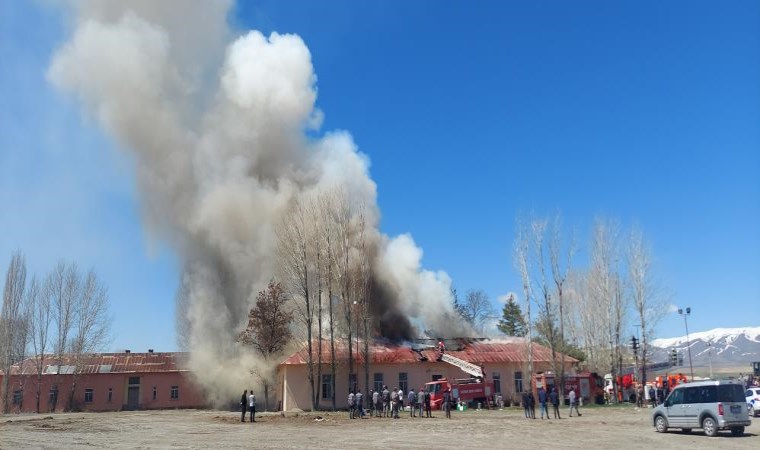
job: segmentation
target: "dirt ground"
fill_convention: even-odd
[[[645,448],[678,449],[711,448],[760,449],[760,419],[755,419],[744,437],[736,438],[724,431],[717,438],[708,438],[696,429],[691,435],[675,431],[664,434],[656,433],[650,422],[651,410],[628,407],[588,407],[581,409],[582,417],[567,418],[564,408],[562,420],[525,419],[520,407],[502,410],[453,412],[453,418],[448,420],[437,410],[433,419],[411,419],[408,412],[397,420],[376,418],[350,421],[343,413],[290,413],[286,418],[277,413],[262,414],[254,423],[240,423],[238,412],[188,410],[0,416],[0,449],[93,447],[100,448],[267,448],[474,448]]]

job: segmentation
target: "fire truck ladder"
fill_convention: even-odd
[[[483,379],[484,375],[482,369],[477,365],[468,362],[445,353],[441,356],[441,360],[455,366],[459,368],[465,372],[475,377]]]

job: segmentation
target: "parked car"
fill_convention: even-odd
[[[748,412],[752,414],[756,417],[760,416],[760,388],[756,387],[750,387],[745,393]]]
[[[685,432],[689,432],[695,428],[701,428],[707,436],[716,436],[719,430],[729,429],[734,437],[743,435],[745,427],[751,424],[748,414],[744,392],[744,386],[738,382],[730,380],[725,381],[717,380],[688,383],[679,385],[671,391],[664,403],[654,408],[652,418],[653,424],[658,432],[665,432],[670,428],[680,428]]]

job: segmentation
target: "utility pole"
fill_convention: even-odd
[[[708,346],[709,369],[709,373],[710,379],[713,379],[712,355],[712,350],[711,352],[712,346],[712,340],[709,340],[707,344]]]
[[[687,348],[688,352],[690,369],[691,380],[692,382],[694,378],[691,353],[690,346],[690,342],[688,328],[687,319],[691,313],[691,308],[687,307],[684,313],[684,310],[679,308],[678,311],[679,315],[682,315],[684,318],[685,327],[687,340]]]

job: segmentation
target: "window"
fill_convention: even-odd
[[[515,393],[519,393],[523,392],[523,385],[522,372],[517,370],[514,374],[514,381]]]
[[[492,379],[493,379],[494,393],[500,394],[501,392],[501,387],[500,372],[493,372]]]
[[[179,386],[172,386],[171,388],[170,395],[170,399],[173,400],[178,400],[179,398]]]
[[[112,402],[112,395],[113,393],[112,388],[108,388],[108,394],[107,398],[109,403]]]
[[[408,393],[408,373],[402,372],[403,373],[399,373],[399,387],[404,393]]]
[[[129,385],[139,385],[140,383],[140,377],[129,377]]]
[[[57,387],[53,387],[55,388],[51,388],[49,392],[49,403],[54,404],[57,402],[57,398],[58,392]]]
[[[712,403],[717,402],[717,391],[716,386],[702,386],[704,387],[694,388],[698,390],[697,398],[692,402],[703,403]],[[690,403],[689,401],[685,403]]]
[[[717,401],[729,403],[730,402],[741,402],[743,403],[747,401],[744,396],[743,387],[737,384],[730,384],[726,385],[721,385],[717,386],[717,394],[718,398]]]
[[[93,402],[93,398],[94,390],[92,389],[85,389],[84,402],[87,403],[91,403]]]
[[[349,381],[349,388],[351,392],[357,392],[358,385],[357,382],[357,374],[353,373],[355,374],[350,374]]]
[[[432,377],[432,381],[437,381],[443,378],[442,375],[438,374],[433,374]]]
[[[695,398],[698,393],[697,388],[687,388],[683,389],[677,389],[671,392],[666,401],[666,406],[679,405],[685,403],[689,403],[689,398]]]
[[[378,392],[382,392],[384,383],[383,377],[383,373],[374,373],[374,390]]]
[[[322,399],[332,399],[332,374],[322,374]]]
[[[13,399],[12,401],[13,405],[21,405],[23,397],[23,391],[19,390],[15,390],[13,393]]]
[[[157,390],[156,386],[153,386],[152,396],[152,400],[154,400],[154,402],[157,398]]]

